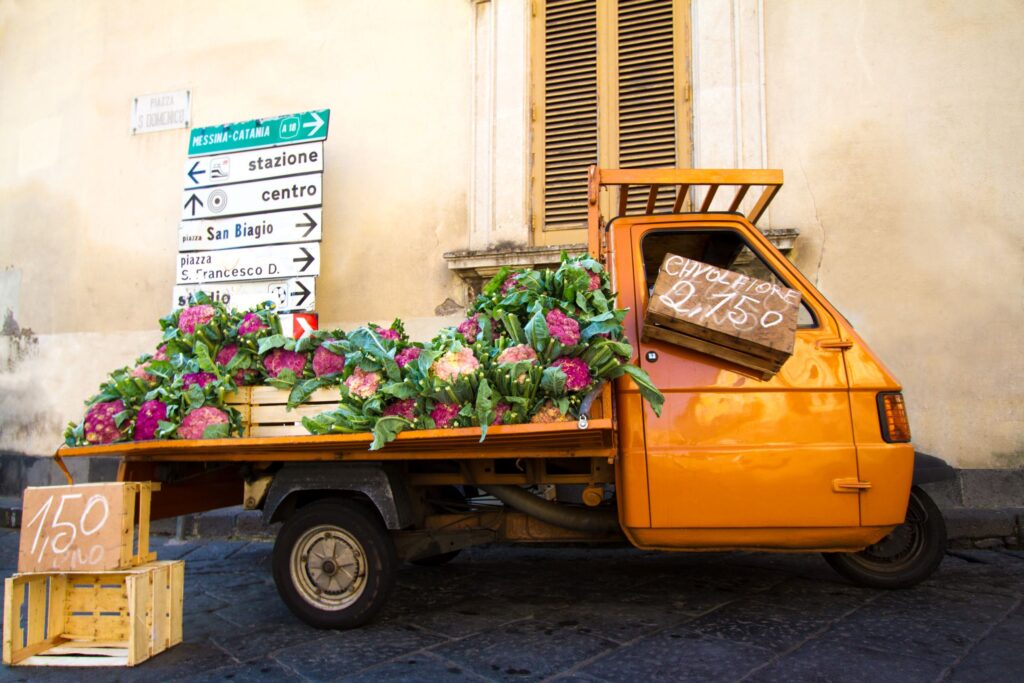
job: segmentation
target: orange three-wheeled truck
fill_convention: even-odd
[[[754,226],[782,184],[781,171],[604,170],[591,167],[589,181],[589,251],[609,269],[620,306],[631,310],[624,324],[640,363],[666,398],[658,418],[626,378],[603,388],[578,421],[491,427],[483,444],[478,428],[407,431],[381,450],[369,451],[371,434],[311,436],[272,423],[296,421],[266,397],[277,390],[254,387],[238,399],[252,427],[247,438],[158,441],[60,449],[58,458],[121,455],[120,479],[163,482],[152,503],[154,519],[240,504],[262,511],[267,522],[283,522],[274,547],[273,572],[281,597],[299,618],[317,627],[344,628],[364,624],[383,605],[394,582],[399,560],[440,565],[468,546],[495,542],[626,541],[640,548],[685,551],[740,549],[771,551],[821,551],[832,566],[852,581],[880,588],[903,588],[930,576],[942,559],[946,539],[944,522],[936,506],[918,484],[952,477],[952,467],[913,450],[900,385],[843,317]],[[753,270],[759,277],[796,290],[802,295],[792,357],[768,380],[724,359],[642,336],[643,313],[666,252],[736,271]],[[601,215],[601,189],[618,187],[618,217],[606,223]],[[683,213],[689,187],[708,186],[700,211]],[[711,200],[720,188],[735,189],[728,212],[710,212]],[[658,193],[675,190],[671,214],[654,214]],[[646,210],[634,216],[627,211],[629,194],[647,197]],[[737,210],[752,186],[762,191],[747,216]]]

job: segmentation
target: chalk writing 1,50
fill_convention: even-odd
[[[91,536],[102,530],[110,515],[109,503],[104,495],[93,494],[86,502],[78,520],[60,520],[67,502],[84,497],[81,493],[62,494],[52,517],[48,516],[54,504],[54,496],[50,496],[26,525],[24,533],[31,533],[32,527],[38,523],[29,555],[35,556],[38,549],[37,562],[41,562],[48,551],[58,556],[68,553],[78,538]],[[83,547],[75,547],[73,552],[68,558],[72,567],[100,564],[105,553],[102,544],[96,543],[83,552]],[[54,561],[55,567],[57,563],[56,557]]]

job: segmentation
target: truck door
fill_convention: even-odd
[[[706,215],[700,223],[692,220],[627,225],[632,253],[635,305],[632,321],[639,341],[648,298],[664,255],[672,253],[801,290],[803,301],[793,354],[773,379],[764,382],[728,362],[665,342],[652,340],[638,343],[640,363],[667,397],[660,419],[645,405],[644,426],[651,529],[778,529],[800,527],[856,527],[859,523],[858,472],[840,327],[816,296],[786,272],[792,267],[760,238],[745,234],[739,219],[727,215],[710,221]]]

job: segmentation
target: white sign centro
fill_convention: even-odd
[[[131,134],[139,134],[174,129],[187,128],[190,123],[190,90],[179,91],[138,96],[133,99],[131,118]]]
[[[320,244],[312,243],[254,247],[215,251],[178,254],[177,275],[176,284],[200,284],[210,282],[222,282],[238,280],[260,280],[319,275],[320,255]]]
[[[255,214],[287,209],[318,207],[322,205],[322,173],[309,174],[207,188],[185,190],[181,218],[187,220]]]
[[[321,217],[322,208],[305,209],[219,219],[207,219],[181,222],[178,233],[178,251],[185,252],[226,249],[241,247],[291,243],[309,241],[320,241],[322,237]]]
[[[242,310],[251,308],[265,301],[272,301],[278,311],[311,311],[315,309],[315,277],[301,277],[288,279],[250,282],[233,282],[218,284],[196,285],[178,285],[174,287],[172,308],[181,308],[187,306],[189,295],[201,291],[228,307]]]
[[[184,185],[185,189],[264,179],[289,175],[323,172],[323,142],[308,143],[195,158],[187,161],[184,168]]]

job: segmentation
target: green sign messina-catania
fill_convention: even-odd
[[[190,136],[189,156],[197,156],[229,151],[236,151],[256,148],[321,140],[327,137],[330,109],[323,109],[265,119],[258,119],[242,122],[193,129]]]

